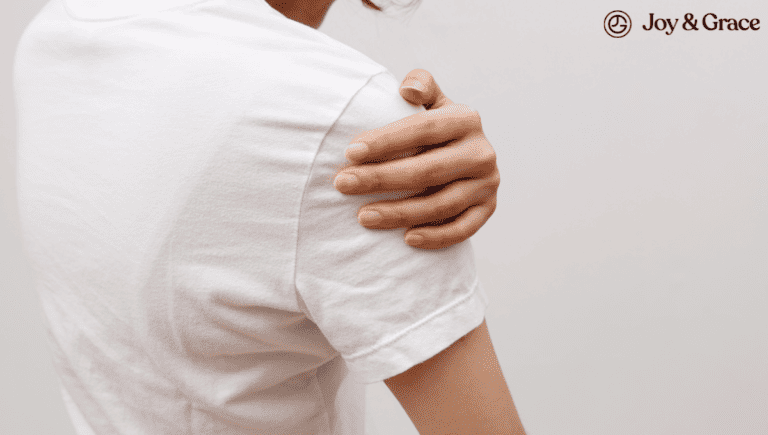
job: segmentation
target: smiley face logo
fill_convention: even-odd
[[[621,38],[627,35],[631,29],[631,20],[628,14],[618,9],[607,14],[604,21],[604,29],[608,35],[614,38]]]

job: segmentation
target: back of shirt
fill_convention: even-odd
[[[342,195],[333,189],[331,181],[352,136],[423,110],[402,100],[395,77],[367,57],[307,26],[288,20],[262,0],[187,0],[136,1],[52,0],[26,31],[16,56],[16,89],[19,115],[18,186],[24,242],[34,267],[65,399],[80,434],[362,434],[364,384],[384,380],[436,354],[482,322],[486,300],[476,276],[469,242],[438,251],[421,251],[403,244],[401,231],[370,231],[356,224],[356,209],[376,198]]]

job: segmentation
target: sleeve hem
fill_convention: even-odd
[[[478,279],[470,292],[463,297],[433,313],[407,329],[378,343],[370,348],[344,357],[351,371],[356,373],[360,382],[368,384],[378,382],[406,371],[413,366],[431,358],[480,325],[484,318],[488,300]]]

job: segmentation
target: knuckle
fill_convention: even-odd
[[[464,168],[471,178],[487,178],[492,177],[497,170],[497,157],[495,152],[491,146],[482,138],[474,138],[461,145],[459,152],[465,164]]]
[[[372,190],[377,190],[381,188],[384,184],[384,180],[382,175],[379,171],[375,170],[369,171],[361,171],[359,175],[363,186],[367,189]]]
[[[475,180],[468,179],[464,179],[456,182],[456,193],[453,195],[457,198],[465,199],[471,196],[476,187],[479,183]]]
[[[439,125],[438,121],[434,118],[429,116],[424,116],[420,124],[419,129],[424,133],[429,135],[433,134],[438,131]]]
[[[487,208],[489,212],[488,217],[495,213],[497,206],[497,200],[495,196],[494,196],[492,200],[487,203]]]
[[[452,117],[457,126],[460,126],[463,135],[467,135],[477,134],[477,132],[482,130],[482,124],[481,124],[478,112],[474,110],[467,105],[462,103],[459,103],[448,106],[444,109],[446,114]]]
[[[465,209],[469,199],[465,191],[461,191],[443,198],[436,199],[433,204],[433,209],[432,213],[436,219],[437,218],[446,219],[458,215]]]
[[[446,174],[450,173],[450,168],[448,168],[443,164],[438,164],[433,166],[422,169],[419,174],[416,175],[416,178],[418,178],[419,184],[427,186],[437,186],[443,183],[443,179],[445,178]]]
[[[477,150],[477,165],[478,169],[481,173],[490,175],[497,171],[497,157],[494,149],[490,146],[481,146],[479,150]]]
[[[407,226],[409,223],[411,215],[414,215],[413,211],[410,212],[402,207],[393,207],[388,209],[385,215],[388,222],[391,226],[398,227]]]
[[[483,178],[483,189],[488,192],[487,197],[496,196],[496,194],[499,190],[499,185],[501,184],[501,180],[499,176],[499,171],[494,171],[490,177]]]
[[[484,214],[481,206],[475,206],[467,212],[466,220],[463,226],[463,232],[467,238],[475,234],[483,225],[487,219],[488,215]]]
[[[482,127],[481,119],[480,115],[478,111],[473,109],[465,104],[459,104],[462,113],[466,114],[466,118],[469,125],[475,129],[481,129]]]
[[[494,193],[497,191],[499,186],[500,186],[501,180],[500,174],[498,170],[498,168],[496,168],[492,175],[488,178],[488,182],[493,189]]]
[[[496,188],[492,185],[487,183],[483,183],[483,184],[478,190],[473,197],[473,202],[478,204],[486,202],[495,198],[496,192]]]
[[[470,115],[471,115],[477,112],[474,110],[468,105],[464,103],[458,103],[454,105],[454,108],[460,112],[463,113]]]
[[[481,117],[479,113],[479,111],[475,110],[472,109],[472,118],[475,123],[477,123],[478,127],[481,128],[482,128],[482,122]]]

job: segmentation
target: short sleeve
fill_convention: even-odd
[[[374,76],[356,93],[320,145],[304,190],[299,220],[295,285],[305,312],[316,324],[362,383],[373,383],[394,376],[432,357],[481,324],[488,301],[478,279],[471,244],[467,241],[443,249],[430,251],[410,247],[403,242],[404,230],[370,230],[359,225],[356,214],[360,207],[381,197],[344,195],[333,189],[332,179],[344,161],[344,152],[353,137],[363,131],[379,127],[424,110],[405,101],[398,93],[399,83],[391,73],[386,71]]]

